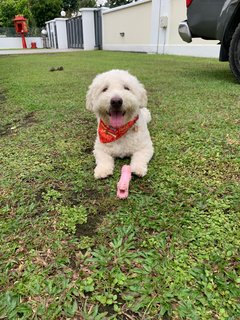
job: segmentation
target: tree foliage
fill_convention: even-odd
[[[78,10],[79,8],[79,0],[63,0],[62,3],[63,3],[62,6],[63,10],[67,12],[71,13]]]
[[[107,0],[106,5],[110,7],[111,8],[123,5],[128,4],[134,1],[132,0]]]
[[[45,22],[53,19],[57,17],[59,17],[62,7],[62,0],[31,0],[29,1],[30,7],[30,9],[34,18],[35,24],[39,27],[43,27],[45,24]]]
[[[77,12],[80,8],[87,7],[92,8],[96,6],[96,0],[62,0],[63,6],[62,4],[62,8],[66,11],[68,17],[70,17],[72,13],[73,13]]]
[[[46,21],[48,21],[60,16],[60,13],[63,8],[66,12],[67,16],[71,16],[72,13],[77,12],[79,8],[86,7],[96,7],[96,0],[0,0],[0,25],[7,27],[13,27],[13,22],[14,16],[18,14],[23,15],[28,19],[29,26],[33,25],[39,27],[43,27]]]
[[[82,8],[86,7],[91,8],[96,7],[96,0],[80,0],[79,3],[79,8]]]
[[[19,1],[13,0],[1,0],[0,5],[0,12],[1,24],[6,27],[13,27],[13,20],[16,14],[17,15],[24,15],[30,22],[32,19],[32,15],[30,9],[29,10],[28,0],[17,0]]]

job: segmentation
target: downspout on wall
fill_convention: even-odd
[[[165,52],[165,45],[166,47],[168,29],[170,12],[171,3],[169,2],[172,0],[152,0],[152,14],[151,35],[151,39],[152,49],[153,53],[162,54],[166,53]]]

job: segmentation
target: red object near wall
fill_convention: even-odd
[[[14,19],[13,20],[16,32],[16,33],[21,34],[22,40],[22,44],[23,48],[27,48],[25,36],[28,32],[27,19],[20,15],[16,15]]]

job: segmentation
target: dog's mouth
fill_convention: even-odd
[[[106,113],[108,114],[110,121],[110,126],[114,128],[119,128],[124,125],[124,117],[125,113],[124,111],[120,111],[110,110],[110,111]]]

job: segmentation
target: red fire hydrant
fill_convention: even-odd
[[[22,44],[23,48],[27,48],[25,36],[28,32],[27,19],[20,15],[16,15],[14,19],[13,19],[16,32],[16,33],[21,34],[22,40]]]

